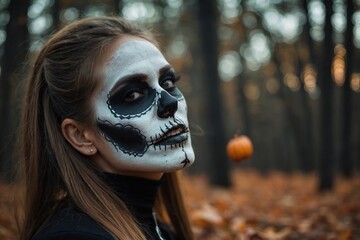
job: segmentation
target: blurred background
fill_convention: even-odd
[[[256,169],[265,175],[271,171],[317,173],[319,190],[333,189],[335,175],[339,174],[351,178],[360,168],[360,0],[301,0],[155,0],[151,1],[121,0],[0,0],[0,174],[1,179],[9,181],[13,178],[16,161],[12,154],[19,115],[19,100],[22,96],[21,84],[28,69],[27,61],[39,50],[51,33],[67,23],[86,16],[117,15],[154,31],[160,42],[161,49],[168,60],[181,76],[179,86],[187,100],[194,148],[196,153],[196,163],[186,171],[190,174],[204,173],[213,185],[231,186],[230,173],[236,168]],[[250,136],[254,146],[254,154],[250,160],[239,163],[232,162],[226,155],[226,144],[236,133]]]

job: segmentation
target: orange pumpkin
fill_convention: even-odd
[[[235,136],[234,138],[230,139],[227,145],[227,154],[232,161],[238,162],[242,160],[246,159],[252,156],[253,152],[253,145],[251,141],[247,136],[243,135],[238,135],[240,136]]]

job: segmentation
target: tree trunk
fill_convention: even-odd
[[[343,175],[348,178],[352,176],[353,172],[352,173],[353,161],[351,152],[352,134],[353,125],[352,122],[352,100],[351,79],[353,59],[353,29],[354,25],[352,19],[354,9],[354,5],[352,0],[348,0],[346,4],[347,4],[347,29],[345,35],[346,58],[346,62],[345,81],[343,87],[343,105],[342,109],[343,113],[343,123],[342,142],[339,162]]]
[[[110,9],[110,14],[112,14],[118,16],[121,14],[122,9],[122,5],[121,0],[112,0],[111,2],[110,0],[109,6],[111,10]]]
[[[221,103],[220,90],[220,79],[218,73],[218,48],[219,46],[217,32],[217,14],[215,1],[199,0],[198,3],[199,34],[202,51],[203,61],[202,66],[203,78],[202,83],[207,101],[205,105],[207,122],[206,127],[207,141],[208,151],[210,152],[208,162],[209,176],[212,184],[218,185],[226,187],[230,185],[229,174],[229,166],[228,159],[225,153],[226,144],[225,141],[223,121],[223,106]]]
[[[323,191],[332,190],[334,186],[334,165],[333,134],[332,126],[333,124],[333,100],[332,102],[333,94],[333,89],[334,85],[331,72],[331,67],[332,63],[334,46],[333,45],[332,34],[333,32],[331,22],[332,12],[333,14],[332,5],[332,1],[324,1],[326,9],[325,24],[325,35],[323,51],[323,64],[321,70],[321,76],[319,77],[321,93],[321,130],[321,153],[319,161],[319,191]]]
[[[52,7],[52,11],[53,23],[52,30],[55,31],[59,28],[61,24],[60,17],[61,5],[60,1],[54,1],[54,3]]]
[[[18,117],[17,107],[15,107],[15,88],[17,88],[19,78],[18,74],[22,63],[23,63],[27,52],[28,46],[27,15],[27,10],[29,6],[29,0],[13,0],[9,2],[8,10],[10,17],[10,19],[6,27],[7,37],[4,46],[4,52],[2,65],[2,69],[0,81],[1,86],[0,89],[2,97],[0,119],[0,175],[9,181],[12,179],[13,175],[14,158],[13,153],[16,131],[16,125]]]
[[[296,107],[297,110],[300,110],[300,112],[296,118],[299,126],[299,131],[296,132],[297,140],[297,144],[299,144],[299,156],[301,156],[300,162],[299,166],[304,173],[309,173],[315,169],[314,160],[314,140],[312,130],[313,125],[312,123],[313,117],[311,111],[311,107],[309,101],[309,97],[305,89],[305,85],[303,79],[299,80],[301,86],[298,92],[299,96]],[[306,62],[310,62],[312,65],[311,58],[303,62],[298,55],[301,50],[298,46],[295,46],[296,50],[297,60],[296,75],[301,78],[303,72],[306,66]]]
[[[290,97],[290,91],[285,85],[283,80],[284,76],[280,69],[282,61],[279,56],[279,52],[283,50],[284,46],[279,42],[275,47],[274,51],[273,58],[272,58],[274,62],[278,67],[276,74],[276,78],[279,84],[279,89],[278,93],[279,97],[283,103],[284,109],[284,119],[285,117],[284,125],[282,131],[281,146],[281,154],[277,160],[277,167],[282,171],[286,172],[290,172],[291,168],[290,164],[288,159],[293,159],[294,155],[290,149],[290,144],[291,140],[296,134],[296,129],[298,128],[296,124],[296,120],[292,110],[292,105]]]

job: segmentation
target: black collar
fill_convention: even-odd
[[[155,233],[155,223],[153,213],[153,209],[157,193],[158,190],[164,179],[158,180],[152,180],[136,177],[120,175],[109,173],[101,173],[102,177],[107,184],[111,187],[118,197],[122,199],[139,224],[143,229],[146,235],[150,234],[151,235]]]

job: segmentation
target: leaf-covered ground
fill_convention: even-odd
[[[186,178],[187,197],[190,201],[189,205],[197,239],[252,239],[265,239],[276,240],[287,239],[312,240],[332,239],[336,240],[355,239],[360,239],[360,175],[355,176],[351,181],[337,178],[334,192],[317,194],[317,181],[315,175],[309,175],[272,173],[266,176],[262,176],[255,172],[247,172],[238,170],[233,172],[233,187],[226,189],[210,187],[205,178],[197,177]]]
[[[263,176],[254,171],[235,170],[232,176],[233,186],[228,189],[217,188],[209,185],[207,179],[203,176],[184,176],[184,182],[185,195],[194,231],[197,239],[215,240],[224,239],[255,240],[267,239],[272,240],[292,239],[297,240],[331,240],[360,239],[360,175],[356,175],[350,181],[337,177],[334,192],[318,194],[316,190],[317,184],[315,175],[273,173]],[[10,218],[13,204],[12,189],[0,183],[0,239],[15,239],[14,234],[15,228],[14,221]]]

